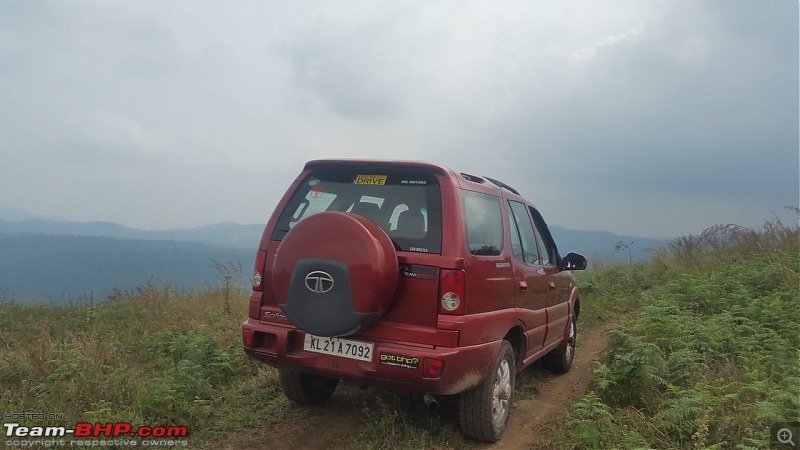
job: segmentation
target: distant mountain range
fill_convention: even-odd
[[[188,229],[178,229],[153,231],[130,228],[113,222],[79,222],[59,220],[29,219],[18,221],[4,220],[0,215],[0,233],[11,234],[41,234],[71,236],[96,236],[126,239],[161,240],[171,240],[195,242],[201,242],[206,244],[244,248],[255,250],[259,242],[264,225],[243,225],[232,223],[221,223]]]
[[[592,231],[576,230],[550,225],[549,228],[561,254],[565,254],[572,251],[582,254],[588,258],[591,264],[601,264],[617,262],[628,262],[627,252],[623,250],[615,251],[616,242],[621,242],[631,248],[631,256],[633,261],[642,261],[650,258],[650,251],[664,246],[672,239],[666,238],[651,238],[621,235],[606,231]]]
[[[110,222],[75,222],[48,216],[35,215],[19,209],[0,208],[0,302],[9,300],[58,302],[69,299],[78,301],[91,295],[96,299],[103,299],[115,290],[131,290],[149,283],[168,284],[174,288],[190,290],[220,284],[224,277],[214,267],[215,263],[239,265],[243,266],[242,283],[247,282],[252,262],[264,225],[242,225],[234,223],[221,223],[194,228],[153,231],[136,229]],[[551,226],[551,231],[562,255],[572,251],[584,254],[592,262],[606,263],[628,261],[627,252],[615,251],[615,244],[620,241],[630,246],[633,260],[642,260],[648,257],[647,249],[663,246],[667,240],[618,235],[609,232],[583,231]]]
[[[37,214],[18,208],[0,207],[0,219],[15,222],[31,219],[36,219],[60,221],[64,221],[65,219],[50,215]]]
[[[220,287],[226,282],[225,276],[230,275],[229,283],[246,283],[250,272],[255,251],[188,242],[157,240],[125,239],[94,236],[71,236],[40,234],[0,235],[0,302],[11,301],[59,303],[66,301],[83,302],[90,300],[102,300],[116,291],[131,292],[151,286],[160,290],[168,286],[171,290],[186,291],[209,287]]]

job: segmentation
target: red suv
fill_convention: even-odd
[[[469,437],[490,443],[500,438],[508,421],[514,394],[515,374],[542,356],[554,371],[567,372],[572,364],[580,302],[572,271],[586,268],[586,258],[573,252],[561,258],[541,214],[514,189],[495,179],[454,171],[443,166],[422,162],[321,160],[309,162],[284,195],[265,228],[256,257],[248,317],[241,327],[245,353],[279,368],[280,385],[288,398],[305,406],[329,399],[341,378],[362,385],[380,385],[422,394],[428,404],[436,405],[434,396],[459,394],[459,413],[462,432]]]

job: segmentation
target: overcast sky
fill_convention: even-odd
[[[757,226],[775,213],[796,221],[784,206],[798,206],[800,194],[798,0],[656,1],[355,1],[64,1],[0,0],[0,205],[76,220],[104,220],[147,229],[190,227],[218,222],[265,223],[286,187],[310,158],[357,157],[427,160],[507,181],[537,205],[551,225],[645,236],[671,236],[698,232],[718,222]]]

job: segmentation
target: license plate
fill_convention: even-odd
[[[322,337],[306,334],[304,341],[304,350],[312,352],[333,355],[351,359],[372,362],[373,350],[373,343],[368,343],[334,337]]]

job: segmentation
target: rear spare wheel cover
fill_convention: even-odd
[[[395,294],[399,273],[397,256],[392,241],[377,224],[359,215],[341,212],[321,212],[303,219],[287,232],[276,252],[272,281],[278,303],[287,318],[300,329],[318,336],[342,336],[356,333],[366,329],[387,311]]]

